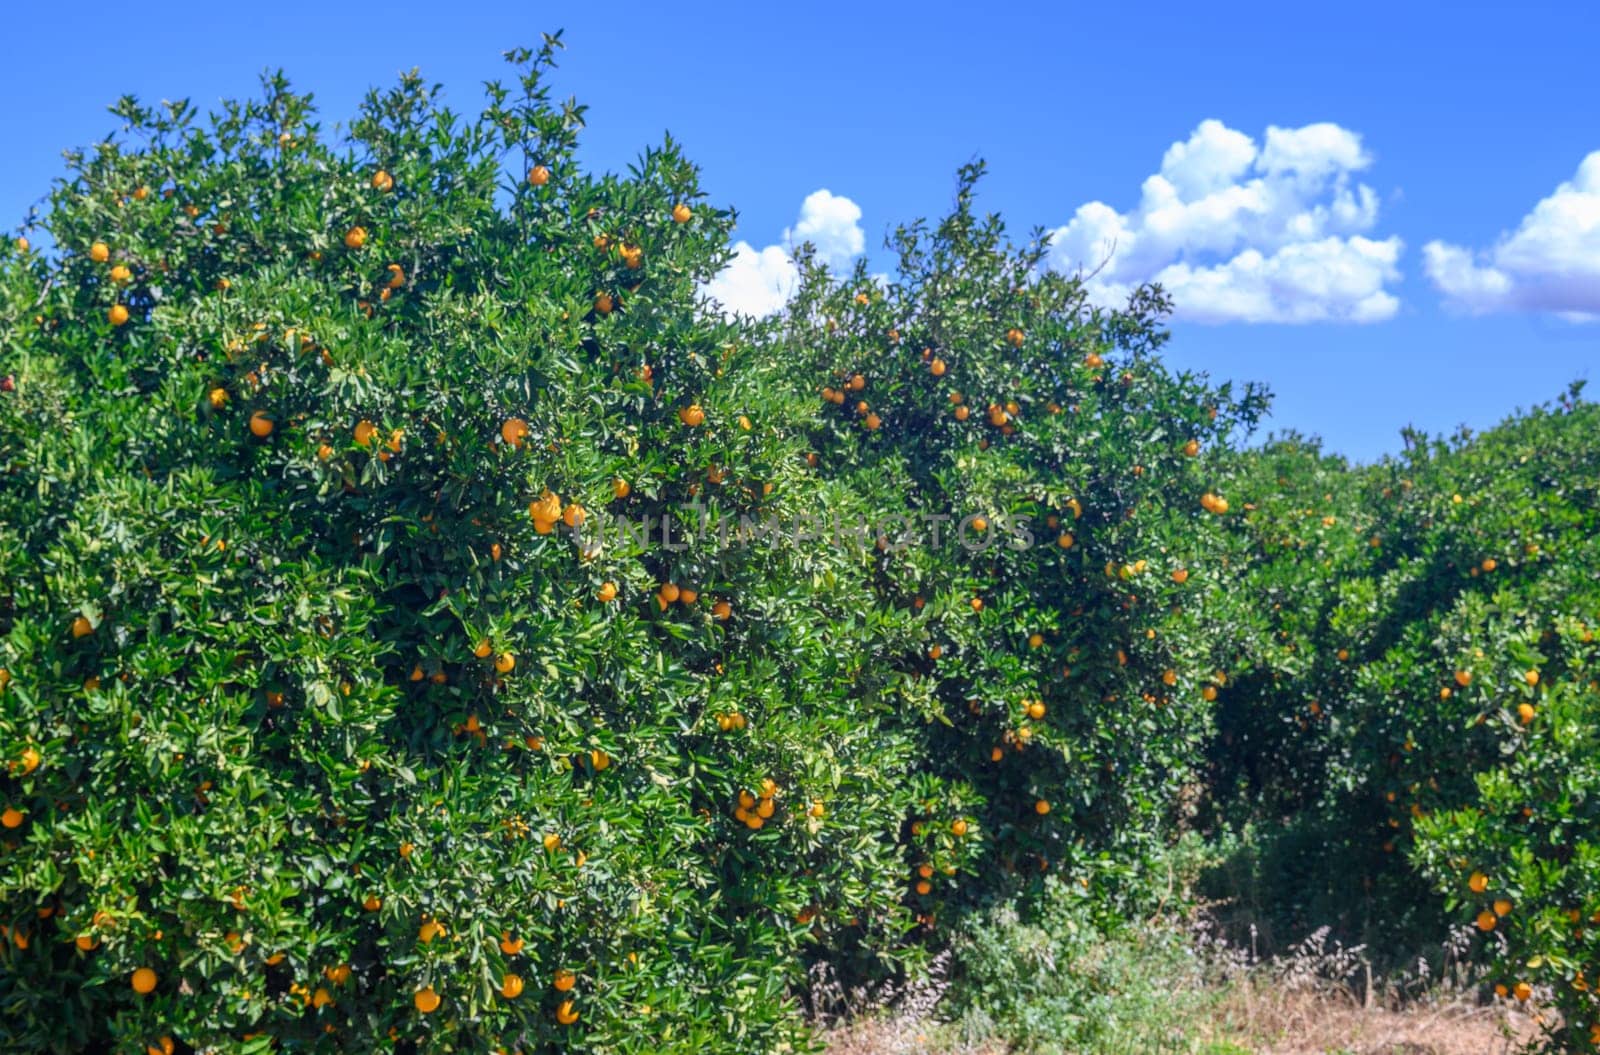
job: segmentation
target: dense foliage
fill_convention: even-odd
[[[754,1052],[805,1048],[800,983],[820,961],[849,983],[909,973],[953,936],[980,950],[982,927],[1015,900],[1107,924],[1161,900],[1150,864],[1182,829],[1294,817],[1382,918],[1442,928],[1446,912],[1489,913],[1491,980],[1549,986],[1567,1016],[1561,1037],[1586,1043],[1600,896],[1594,809],[1599,446],[1594,406],[1573,399],[1477,440],[1416,444],[1407,457],[1356,471],[1297,438],[1239,451],[1267,401],[1163,366],[1165,297],[1145,288],[1117,312],[1091,307],[1079,282],[1045,271],[1039,232],[1019,246],[973,206],[979,167],[963,171],[951,215],[895,231],[891,275],[831,274],[802,252],[800,290],[774,321],[726,319],[699,292],[727,259],[732,214],[702,201],[695,169],[669,140],[621,176],[586,173],[574,158],[584,108],[547,96],[552,38],[468,119],[415,76],[372,96],[337,142],[282,79],[214,115],[120,101],[123,135],[71,159],[45,211],[0,257],[0,1031],[5,1051]],[[1299,923],[1350,907],[1322,869],[1296,909]]]
[[[1269,885],[1292,924],[1336,923],[1379,949],[1412,950],[1426,937],[1442,940],[1447,919],[1464,928],[1498,995],[1524,999],[1538,990],[1566,1016],[1555,1039],[1587,1051],[1600,1014],[1589,988],[1600,962],[1600,824],[1596,734],[1600,708],[1600,410],[1575,387],[1558,403],[1518,415],[1490,433],[1438,442],[1410,434],[1403,456],[1353,471],[1296,436],[1241,456],[1237,469],[1249,512],[1234,521],[1233,554],[1245,567],[1229,618],[1239,629],[1239,676],[1218,700],[1218,739],[1213,748],[1218,800],[1236,816],[1292,819],[1277,837]]]

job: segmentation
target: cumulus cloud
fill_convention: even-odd
[[[1268,127],[1263,143],[1216,120],[1206,120],[1185,140],[1168,147],[1158,172],[1144,180],[1138,205],[1125,214],[1098,200],[1081,206],[1070,221],[1053,232],[1049,266],[1061,272],[1086,274],[1090,298],[1105,305],[1120,305],[1140,282],[1158,281],[1174,298],[1176,316],[1198,322],[1375,322],[1395,315],[1400,303],[1385,287],[1399,280],[1400,239],[1367,237],[1378,222],[1378,194],[1353,177],[1372,163],[1357,134],[1332,123],[1318,123],[1295,129]]]
[[[759,250],[742,240],[734,244],[734,258],[701,291],[728,313],[763,317],[780,310],[792,295],[798,280],[798,269],[791,254],[794,247],[807,242],[815,246],[819,260],[836,270],[847,267],[865,249],[865,236],[860,224],[862,210],[850,199],[819,188],[803,200],[797,222],[784,231],[781,245],[769,245]]]
[[[865,249],[864,233],[859,223],[863,211],[850,198],[834,195],[826,189],[819,189],[806,197],[802,203],[800,217],[796,224],[784,232],[784,241],[792,247],[809,241],[816,247],[820,259],[834,269],[843,268]]]
[[[703,287],[703,294],[719,305],[726,313],[765,317],[781,309],[791,296],[798,281],[798,270],[789,252],[774,244],[758,250],[745,241],[739,241],[734,247],[734,256],[724,268]]]
[[[1492,249],[1478,252],[1436,240],[1424,246],[1424,271],[1452,306],[1476,314],[1504,311],[1555,312],[1574,320],[1600,320],[1600,150],[1584,157],[1573,180],[1562,183],[1524,218],[1516,231],[1503,236]]]

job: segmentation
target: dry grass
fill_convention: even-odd
[[[1473,1005],[1465,1000],[1416,1002],[1403,1007],[1366,1007],[1346,990],[1290,991],[1246,982],[1221,992],[1207,1017],[1192,1024],[1197,1051],[1209,1055],[1479,1055],[1510,1055],[1538,1034],[1533,1018],[1504,1005],[1489,1007]],[[958,1045],[929,1019],[915,1020],[903,1016],[869,1015],[824,1032],[829,1055],[1007,1055],[1008,1048],[992,1043],[978,1047]]]
[[[1101,937],[1075,943],[1044,936],[1051,958],[1039,962],[1039,932],[999,913],[979,932],[995,943],[970,945],[963,961],[963,982],[953,990],[948,980],[957,963],[953,950],[939,954],[927,976],[900,989],[844,992],[825,968],[813,972],[812,1008],[831,1007],[833,1015],[819,1022],[829,1055],[1025,1055],[1037,1049],[1055,1055],[1183,1055],[1511,1055],[1528,1049],[1540,1034],[1538,1008],[1503,999],[1484,1006],[1475,972],[1461,956],[1462,935],[1450,934],[1433,957],[1419,957],[1414,967],[1375,978],[1365,946],[1344,947],[1323,927],[1275,955],[1258,956],[1252,947],[1241,947],[1223,939],[1210,916],[1201,911],[1183,920],[1150,921],[1150,936],[1168,935],[1178,943]],[[1036,963],[1037,974],[1007,972],[1010,965]],[[1000,1006],[987,1000],[993,985],[1003,994]],[[1020,990],[1033,997],[1008,1002]],[[1071,918],[1054,921],[1070,930]]]
[[[874,1016],[853,1021],[823,1034],[829,1055],[922,1055],[936,1051],[940,1055],[1005,1055],[1005,1048],[990,1045],[979,1048],[966,1046],[951,1047],[947,1042],[931,1048],[935,1041],[924,1023],[913,1022],[903,1019]]]
[[[1508,1055],[1537,1033],[1530,1017],[1503,1006],[1479,1007],[1464,999],[1416,1002],[1400,1007],[1367,1007],[1345,990],[1296,991],[1268,990],[1248,984],[1232,988],[1219,1004],[1215,1017],[1219,1035],[1255,1055],[1325,1055],[1331,1051],[1356,1055]]]

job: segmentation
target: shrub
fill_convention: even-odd
[[[1206,552],[1220,516],[1202,509],[1210,497],[1213,459],[1198,454],[1253,426],[1266,404],[1263,392],[1212,388],[1202,377],[1169,372],[1159,360],[1165,299],[1142,289],[1123,312],[1091,308],[1080,281],[1040,270],[1046,243],[1038,232],[1021,247],[1008,243],[1001,220],[975,213],[976,164],[962,171],[955,210],[936,225],[903,226],[888,240],[898,266],[880,283],[861,264],[848,276],[831,276],[811,262],[777,336],[798,387],[815,409],[809,431],[821,468],[873,502],[875,555],[870,585],[880,605],[910,624],[891,661],[904,678],[902,714],[919,741],[917,768],[955,798],[926,797],[907,868],[932,867],[914,901],[925,923],[941,910],[1035,883],[1046,873],[1082,877],[1094,863],[1114,858],[1130,871],[1169,838],[1209,724],[1211,685],[1227,678],[1208,664],[1215,630],[1200,613],[1226,572]]]
[[[1219,1053],[1236,1049],[1207,1045],[1199,1027],[1216,1008],[1216,994],[1186,935],[1165,920],[1110,920],[1094,910],[1093,899],[1077,885],[1051,877],[1034,897],[975,915],[965,922],[955,944],[956,957],[947,1002],[955,1017],[949,1029],[966,1043],[1001,1040],[1011,1049],[1042,1055],[1075,1052]]]
[[[1400,955],[1441,937],[1438,920],[1454,913],[1501,995],[1544,995],[1562,1012],[1549,1039],[1562,1050],[1587,1050],[1597,1013],[1587,989],[1596,969],[1586,922],[1600,910],[1594,878],[1593,742],[1600,691],[1593,625],[1600,620],[1600,446],[1594,442],[1600,412],[1574,388],[1559,406],[1536,408],[1479,437],[1463,433],[1447,444],[1409,435],[1406,456],[1348,472],[1297,440],[1239,462],[1253,512],[1236,522],[1235,550],[1252,557],[1236,591],[1239,623],[1256,629],[1240,637],[1242,677],[1219,699],[1221,789],[1241,815],[1280,819],[1322,841],[1324,852],[1290,854],[1312,880],[1277,892],[1297,919],[1337,906],[1346,929]]]
[[[904,926],[900,833],[915,790],[901,780],[917,744],[880,718],[890,703],[860,671],[880,632],[856,553],[775,537],[756,547],[708,533],[679,547],[593,530],[603,517],[658,520],[695,501],[715,520],[844,509],[855,499],[808,469],[792,406],[741,328],[699,309],[696,290],[726,258],[730,214],[706,204],[674,144],[646,153],[628,178],[587,176],[572,158],[584,111],[546,99],[554,43],[516,54],[517,83],[491,86],[481,117],[455,116],[417,76],[367,100],[344,148],[328,143],[306,98],[270,77],[263,97],[202,120],[184,103],[153,111],[123,99],[126,135],[75,157],[42,222],[55,252],[10,250],[3,267],[4,359],[16,387],[0,399],[0,569],[4,834],[0,907],[7,929],[0,1037],[15,1052],[180,1049],[750,1051],[800,1043],[788,988],[813,921],[891,954]]]

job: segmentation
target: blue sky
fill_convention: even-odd
[[[1169,358],[1221,378],[1264,380],[1276,394],[1274,425],[1322,435],[1331,448],[1364,460],[1397,449],[1404,424],[1438,432],[1490,426],[1514,408],[1556,397],[1571,379],[1600,378],[1600,154],[1600,117],[1592,68],[1600,4],[1346,3],[1336,6],[1262,4],[935,4],[679,5],[476,3],[448,4],[142,4],[113,19],[86,22],[70,5],[32,4],[8,17],[12,46],[0,67],[1,227],[13,227],[61,170],[60,151],[115,129],[104,107],[125,91],[149,100],[187,95],[203,105],[254,91],[260,70],[282,66],[301,89],[314,91],[329,122],[349,117],[363,91],[414,65],[445,85],[447,101],[474,113],[483,80],[501,75],[500,50],[563,27],[568,46],[555,88],[591,105],[584,155],[595,167],[620,168],[669,129],[702,166],[711,197],[739,208],[747,279],[782,286],[786,231],[813,232],[839,260],[849,257],[858,229],[871,264],[883,264],[882,235],[897,222],[947,208],[959,164],[981,155],[991,166],[981,197],[1021,234],[1036,223],[1061,232],[1060,266],[1116,241],[1097,296],[1154,275],[1172,283],[1180,304]]]

